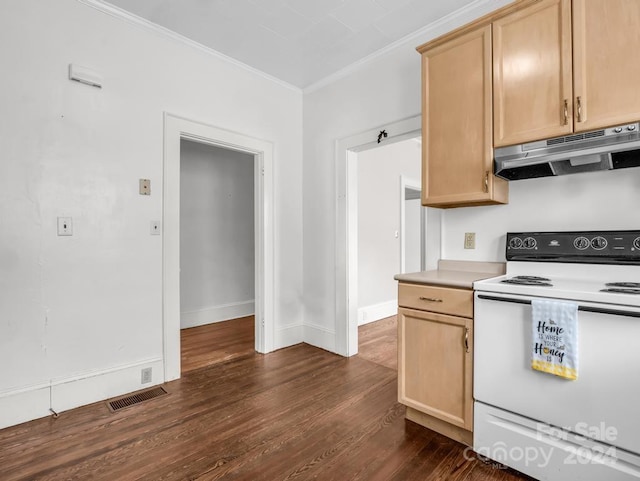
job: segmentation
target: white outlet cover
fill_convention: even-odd
[[[464,244],[464,248],[467,249],[475,249],[475,232],[470,232],[472,233],[465,233]]]
[[[152,382],[152,368],[148,367],[141,370],[141,384],[143,384]]]

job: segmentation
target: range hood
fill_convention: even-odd
[[[495,175],[511,181],[523,179],[616,169],[640,166],[640,122],[604,129],[518,145],[496,148],[494,152],[495,166]]]

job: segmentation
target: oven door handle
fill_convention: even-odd
[[[640,318],[640,312],[626,311],[615,309],[602,308],[578,305],[578,310],[581,311],[597,313],[609,315],[614,315],[638,318]],[[478,294],[477,297],[479,299],[512,303],[523,304],[531,304],[531,300],[507,297],[489,296],[491,295]]]

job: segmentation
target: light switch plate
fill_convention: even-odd
[[[140,195],[150,195],[150,179],[140,179],[139,182],[139,191]]]
[[[57,232],[58,236],[73,236],[73,225],[71,217],[57,217]]]

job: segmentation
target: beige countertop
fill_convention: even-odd
[[[399,274],[394,277],[397,281],[417,284],[434,285],[472,289],[475,281],[503,275],[505,271],[505,263],[501,262],[454,261],[450,260],[440,260],[438,263],[438,270],[424,271],[412,273]]]

